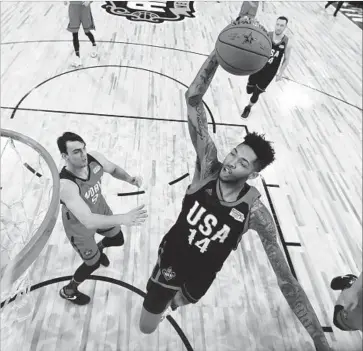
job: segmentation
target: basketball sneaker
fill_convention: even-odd
[[[340,276],[336,277],[332,279],[331,284],[331,289],[336,290],[342,290],[350,288],[357,279],[357,276],[356,276],[352,274],[346,274],[348,275]]]
[[[71,66],[77,68],[82,66],[82,61],[80,57],[76,56],[75,60],[72,62]]]
[[[98,50],[96,45],[94,45],[93,44],[91,54],[89,55],[93,58],[96,58],[98,55]]]
[[[241,116],[243,118],[248,118],[249,114],[250,114],[251,108],[249,105],[247,105],[244,110]]]
[[[59,293],[62,298],[71,302],[78,305],[85,305],[89,303],[91,299],[90,298],[90,297],[84,294],[77,290],[73,291],[75,292],[71,294],[67,294],[65,291],[65,287],[63,287],[60,291]]]

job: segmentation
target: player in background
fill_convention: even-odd
[[[92,13],[91,6],[92,1],[65,1],[64,3],[65,5],[69,4],[68,11],[69,18],[69,22],[67,30],[72,33],[73,44],[74,50],[76,56],[72,66],[77,67],[82,66],[82,62],[80,52],[80,46],[78,34],[81,23],[86,36],[91,40],[93,50],[91,53],[91,57],[97,57],[97,46],[93,35],[91,30],[95,30],[95,26]]]
[[[285,70],[289,63],[290,59],[292,46],[287,35],[284,34],[288,23],[288,19],[282,15],[277,19],[274,31],[268,33],[272,42],[271,54],[267,63],[260,71],[249,76],[246,89],[248,94],[252,94],[249,103],[245,108],[241,116],[243,118],[247,118],[251,111],[252,106],[258,101],[260,94],[266,91],[266,89],[276,76],[276,81],[280,81]]]
[[[337,14],[341,8],[344,2],[345,1],[328,1],[326,5],[325,4],[325,9],[331,5],[336,2],[338,3],[336,7],[336,9],[333,15],[335,18],[337,15]]]

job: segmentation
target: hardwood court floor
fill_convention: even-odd
[[[71,130],[85,137],[89,150],[96,149],[133,174],[144,176],[145,195],[118,198],[117,193],[133,191],[132,187],[108,176],[104,176],[103,189],[114,212],[123,212],[145,202],[150,215],[146,225],[138,229],[125,229],[126,245],[121,249],[107,249],[112,266],[97,270],[96,275],[117,279],[144,291],[147,279],[155,262],[158,242],[176,219],[190,176],[171,186],[169,182],[187,173],[192,175],[195,156],[187,130],[183,83],[188,86],[211,50],[220,30],[238,13],[240,3],[195,3],[195,18],[187,18],[181,22],[160,24],[136,23],[108,14],[96,2],[92,5],[97,28],[95,35],[99,43],[100,58],[92,59],[88,56],[90,45],[87,41],[81,42],[85,70],[70,69],[72,51],[71,36],[65,30],[67,23],[67,8],[61,3],[1,3],[1,126],[29,135],[46,147],[61,167],[61,161],[56,146],[56,138],[64,131]],[[248,121],[241,120],[239,116],[248,100],[245,90],[247,78],[231,76],[219,69],[205,98],[217,124],[214,137],[222,159],[232,147],[241,141],[246,132],[242,124],[246,124],[249,131],[262,132],[275,143],[277,161],[262,174],[268,184],[280,185],[268,189],[286,242],[301,243],[287,248],[298,278],[314,307],[322,325],[334,328],[327,336],[335,351],[357,351],[361,349],[362,337],[360,332],[345,333],[332,325],[332,313],[337,294],[329,289],[331,277],[346,273],[359,273],[362,269],[362,198],[361,181],[362,53],[361,30],[343,16],[333,18],[323,10],[323,3],[268,3],[265,12],[257,15],[261,22],[271,29],[277,16],[286,15],[290,19],[288,35],[293,37],[294,52],[284,81],[272,84],[254,108]],[[251,231],[245,235],[238,250],[230,256],[212,288],[199,304],[182,308],[173,316],[195,350],[307,351],[313,349],[309,336],[301,326],[282,296],[257,234]],[[31,318],[17,326],[18,337],[11,350],[134,350],[157,351],[186,349],[177,333],[168,321],[164,321],[152,336],[142,336],[137,329],[142,298],[136,293],[112,283],[90,280],[83,284],[81,290],[92,296],[93,304],[80,308],[67,304],[57,296],[62,282],[52,284],[32,292],[35,307]],[[58,220],[51,239],[32,269],[34,283],[71,275],[81,262],[69,244]],[[254,183],[261,192],[263,201],[270,206],[260,179]]]

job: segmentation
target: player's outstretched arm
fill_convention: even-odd
[[[237,20],[246,16],[250,18],[255,18],[259,5],[259,1],[243,1]]]
[[[77,219],[89,230],[106,229],[118,225],[134,226],[143,223],[147,217],[147,213],[143,205],[136,208],[125,214],[119,214],[107,216],[92,213],[88,206],[79,194],[79,190],[77,185],[71,181],[65,179],[61,181],[61,187],[60,196],[61,200]]]
[[[203,179],[212,173],[218,161],[217,156],[217,149],[208,131],[208,126],[206,114],[202,99],[210,84],[218,67],[217,59],[214,51],[213,51],[201,68],[187,91],[185,95],[187,104],[188,120],[188,126],[191,139],[197,154],[196,172],[199,172],[199,179]]]
[[[104,172],[108,173],[114,177],[114,178],[122,180],[138,187],[140,187],[142,183],[142,178],[140,177],[133,177],[130,175],[123,169],[107,159],[105,156],[100,153],[95,151],[92,151],[88,153],[95,158],[102,166],[104,170]]]
[[[282,79],[282,76],[290,61],[292,45],[291,44],[291,38],[285,50],[284,56],[279,72],[276,76],[276,80],[278,81]]]
[[[257,232],[262,242],[265,251],[276,275],[280,289],[294,313],[308,332],[313,340],[317,351],[329,351],[331,350],[325,336],[322,328],[314,310],[309,300],[301,286],[292,274],[290,269],[280,248],[276,238],[277,234],[273,219],[270,213],[259,199],[252,205],[249,223],[249,228]]]

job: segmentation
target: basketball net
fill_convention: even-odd
[[[54,182],[53,175],[48,163],[40,152],[28,143],[30,139],[24,136],[24,140],[17,138],[2,135],[6,131],[1,131],[1,214],[0,218],[1,230],[0,245],[1,299],[0,322],[1,344],[0,349],[16,350],[16,344],[19,340],[19,328],[24,327],[24,322],[32,315],[35,302],[34,298],[30,293],[35,258],[31,259],[31,241],[39,231],[40,227],[49,211],[51,203],[54,198],[53,189]],[[24,260],[28,260],[28,265],[25,269],[19,268],[20,264],[24,265]],[[58,205],[55,211],[60,210]],[[59,187],[55,188],[59,193]],[[34,245],[38,243],[34,240]]]

